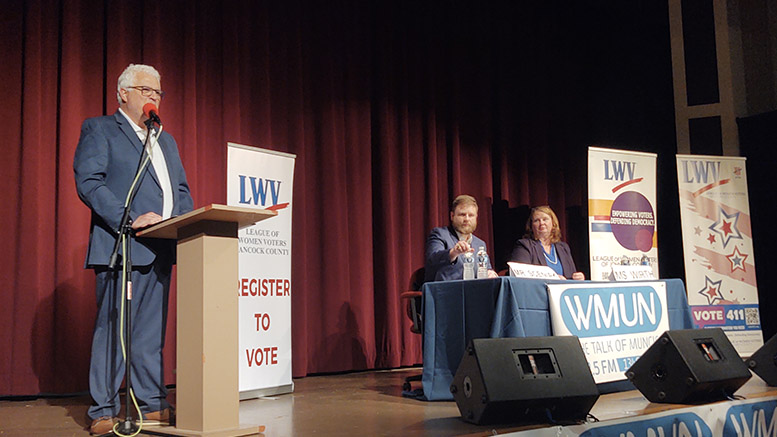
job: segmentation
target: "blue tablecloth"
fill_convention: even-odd
[[[473,338],[486,338],[544,336],[551,336],[551,327],[546,283],[565,283],[565,281],[554,281],[508,277],[501,278],[424,283],[423,289],[424,338],[423,355],[423,389],[426,400],[453,400],[449,387],[467,345]],[[690,329],[694,327],[682,280],[678,279],[660,280],[666,283],[670,329]],[[599,385],[600,391],[605,392],[634,389],[628,380]]]

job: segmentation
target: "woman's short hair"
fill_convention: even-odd
[[[556,243],[561,241],[561,237],[559,221],[553,210],[547,205],[533,207],[531,210],[525,227],[525,232],[524,238],[530,238],[535,240],[539,239],[533,233],[532,223],[535,212],[540,212],[550,215],[552,222],[552,228],[550,234],[550,243]]]

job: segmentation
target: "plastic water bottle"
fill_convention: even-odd
[[[488,277],[488,255],[484,247],[480,246],[478,250],[477,255],[477,278],[479,279]]]
[[[646,254],[643,254],[643,255],[640,262],[641,265],[649,266],[650,264],[649,258],[648,258]]]
[[[475,260],[473,252],[469,251],[461,255],[463,264],[463,280],[471,279],[475,279]]]

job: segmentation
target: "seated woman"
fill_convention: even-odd
[[[552,269],[563,279],[585,280],[585,275],[581,272],[577,271],[568,244],[560,240],[560,232],[558,218],[549,206],[539,206],[532,209],[526,224],[526,234],[516,242],[509,261],[528,264],[548,266]]]

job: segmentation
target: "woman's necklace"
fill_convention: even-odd
[[[545,250],[543,246],[543,254],[547,262],[554,265],[558,263],[558,258],[554,245],[551,245],[550,256]],[[552,256],[553,258],[550,257]]]

